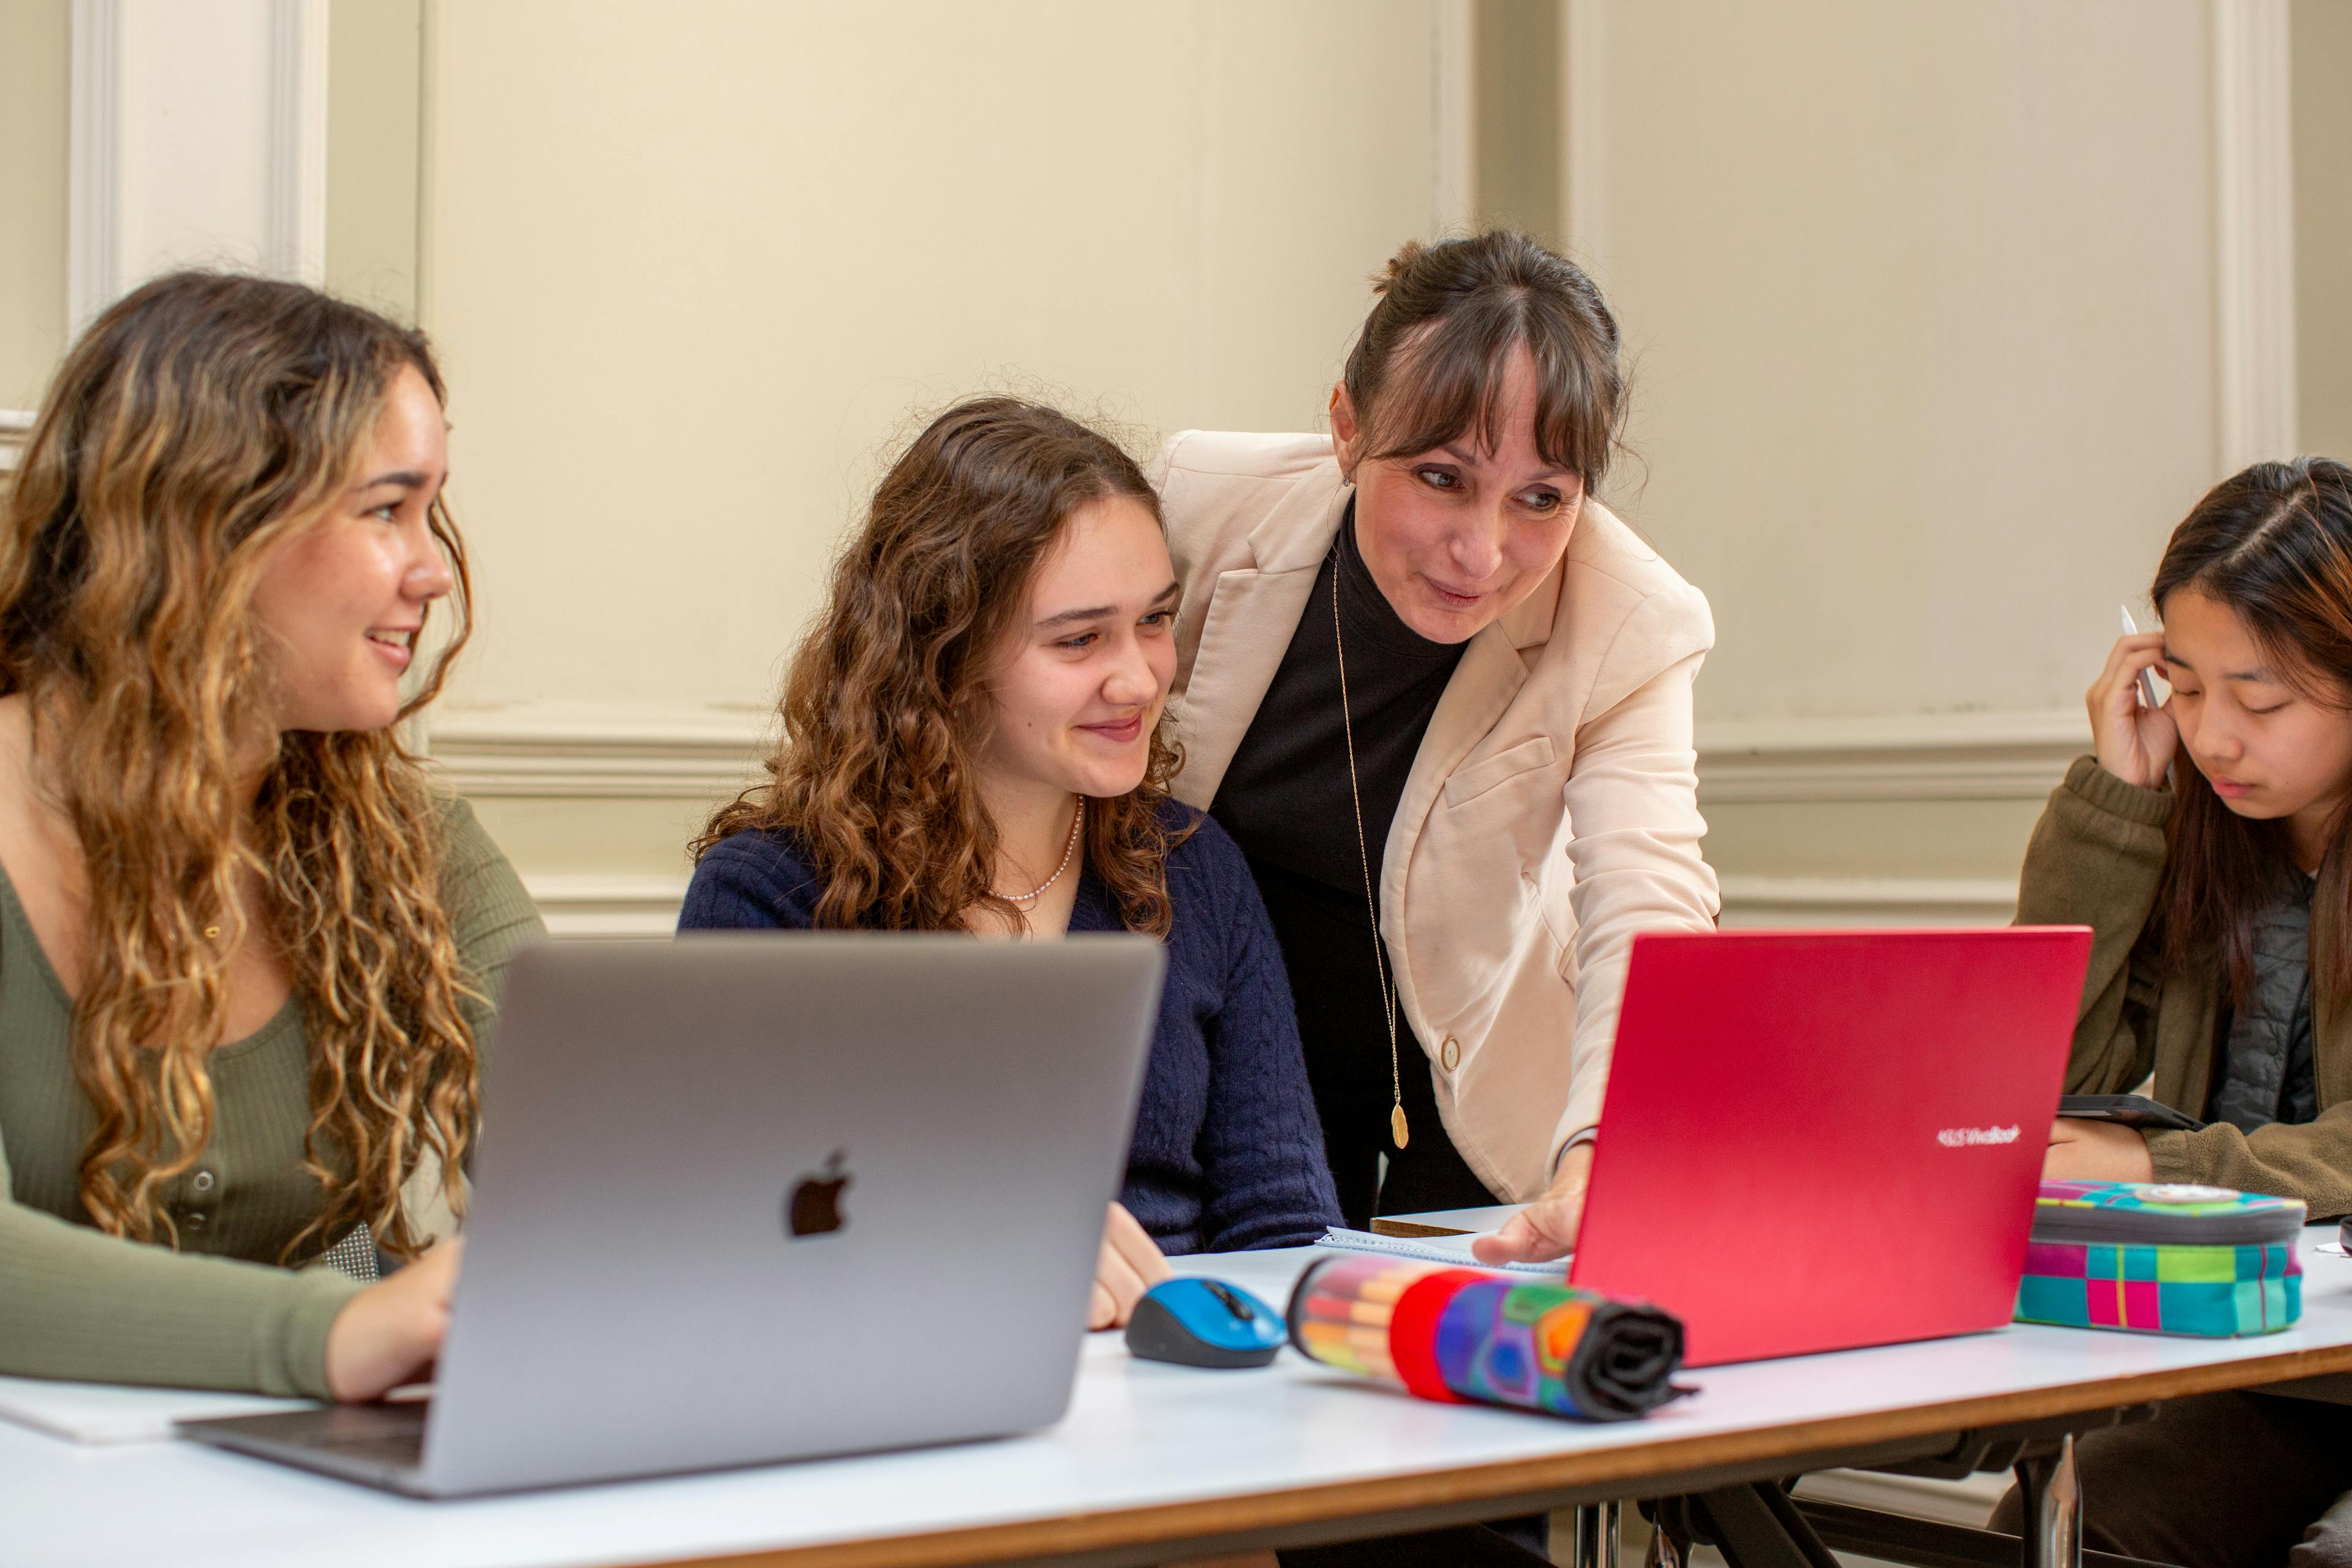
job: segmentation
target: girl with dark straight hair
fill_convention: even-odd
[[[2151,1080],[2155,1098],[2208,1123],[2200,1131],[2142,1131],[2116,1123],[2060,1119],[2044,1167],[2049,1178],[2201,1184],[2302,1199],[2314,1221],[2352,1214],[2352,469],[2320,458],[2254,465],[2210,491],[2172,534],[2150,589],[2163,630],[2121,637],[2087,697],[2095,752],[2076,761],[2036,827],[2021,878],[2021,922],[2089,924],[2095,937],[2065,1082],[2068,1093],[2126,1093]],[[2352,1484],[2340,1407],[2251,1393],[2176,1400],[2154,1422],[2092,1436],[2081,1451],[2095,1545],[2137,1557],[2198,1563],[2352,1563],[2352,1520],[2313,1525]],[[2143,671],[2168,680],[2169,698],[2151,706],[2140,695]]]

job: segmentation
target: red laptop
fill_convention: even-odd
[[[1987,1330],[2011,1321],[2045,1149],[2076,1016],[2092,936],[2087,927],[2016,928],[1989,931],[1746,931],[1636,937],[1586,1210],[1569,1279],[1577,1285],[1654,1301],[1684,1320],[1692,1366],[1841,1349]]]

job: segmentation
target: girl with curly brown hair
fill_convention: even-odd
[[[457,1266],[456,1244],[433,1247],[418,1212],[437,1194],[458,1213],[498,976],[516,942],[541,924],[512,871],[462,804],[433,788],[394,726],[434,698],[467,628],[465,552],[440,496],[447,465],[441,381],[423,336],[297,284],[192,271],[151,281],[98,318],[60,368],[0,513],[0,1373],[367,1399],[433,1361]],[[457,624],[442,652],[403,693],[429,616],[446,600]],[[378,1254],[411,1264],[373,1285]]]
[[[1040,939],[1123,929],[1161,936],[1170,963],[1121,1201],[1109,1215],[1092,1319],[1108,1327],[1165,1268],[1159,1253],[1305,1244],[1339,1218],[1278,949],[1240,853],[1218,826],[1169,797],[1179,758],[1160,732],[1173,668],[1177,585],[1150,485],[1113,441],[1049,408],[1010,397],[968,400],[938,416],[893,465],[834,573],[829,601],[798,651],[787,680],[771,780],[719,811],[704,832],[680,927],[969,931],[980,936]]]

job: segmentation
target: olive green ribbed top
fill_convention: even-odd
[[[318,1185],[301,1172],[310,1112],[308,1035],[299,994],[257,1032],[217,1048],[209,1060],[216,1107],[215,1131],[200,1163],[167,1189],[179,1249],[110,1237],[93,1228],[79,1197],[79,1164],[98,1117],[78,1081],[69,1049],[70,1003],[4,872],[0,872],[0,1373],[327,1396],[323,1347],[331,1319],[361,1284],[330,1268],[278,1267],[281,1251],[321,1210]],[[518,876],[462,801],[450,801],[444,821],[448,845],[443,892],[467,971],[494,997],[513,949],[544,928]],[[490,1008],[469,1003],[465,1012],[485,1057],[492,1038]]]

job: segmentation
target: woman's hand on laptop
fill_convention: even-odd
[[[1593,1146],[1585,1142],[1565,1152],[1550,1188],[1492,1235],[1476,1237],[1472,1244],[1473,1254],[1479,1262],[1493,1265],[1513,1262],[1548,1262],[1566,1257],[1574,1247],[1587,1193]]]
[[[2155,1180],[2151,1158],[2144,1134],[2130,1126],[2100,1121],[2061,1117],[2053,1121],[2042,1173],[2043,1179],[2060,1181],[2103,1181],[2145,1183]]]
[[[1154,1240],[1123,1205],[1115,1202],[1108,1206],[1088,1316],[1089,1330],[1118,1328],[1128,1321],[1137,1302],[1150,1287],[1171,1277],[1171,1272]]]
[[[462,1257],[463,1238],[442,1241],[412,1263],[352,1298],[338,1313],[329,1330],[325,1350],[328,1386],[338,1402],[366,1403],[421,1376],[431,1368],[443,1340]]]

